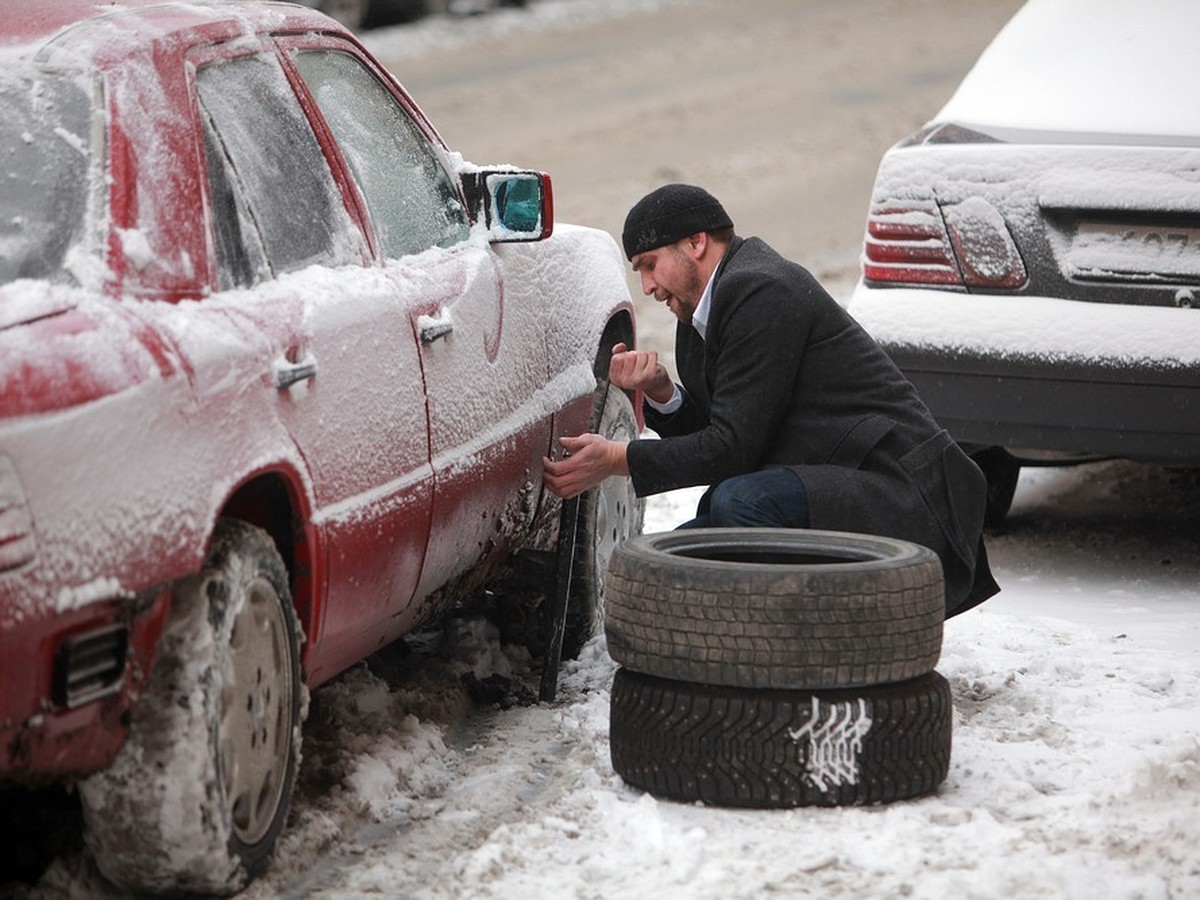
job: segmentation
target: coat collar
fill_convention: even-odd
[[[741,248],[745,243],[745,239],[741,237],[735,236],[726,251],[718,265],[713,277],[713,290],[714,296],[721,277],[727,265],[732,258]]]

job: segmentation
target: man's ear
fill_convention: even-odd
[[[708,232],[699,232],[686,238],[686,244],[689,254],[693,259],[698,261],[703,258],[710,244]]]

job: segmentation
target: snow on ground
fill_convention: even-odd
[[[305,735],[305,756],[291,821],[271,872],[244,897],[585,898],[913,897],[1180,898],[1200,896],[1200,555],[1194,536],[1200,517],[1200,473],[1111,462],[1070,469],[1025,470],[1008,524],[988,542],[1003,594],[948,623],[939,670],[952,684],[955,711],[951,772],[935,796],[877,807],[748,811],[675,804],[626,787],[608,759],[608,693],[614,668],[600,636],[564,669],[556,704],[536,703],[538,668],[524,652],[502,646],[484,618],[464,617],[440,632],[396,646],[315,693]],[[27,897],[112,897],[81,854],[65,854]],[[691,515],[694,490],[650,499],[646,528],[665,531]]]
[[[664,802],[624,786],[608,757],[608,689],[614,667],[599,639],[565,671],[559,704],[498,711],[447,755],[444,730],[421,720],[433,698],[410,686],[387,688],[362,668],[335,688],[339,741],[366,747],[338,790],[343,798],[390,819],[389,834],[364,836],[361,861],[251,891],[254,896],[573,897],[975,897],[1180,898],[1200,895],[1200,614],[1196,585],[1197,555],[1126,537],[1119,552],[1092,529],[1038,523],[1021,505],[1065,498],[1085,514],[1112,507],[1112,495],[1154,489],[1172,497],[1171,479],[1192,477],[1185,500],[1197,496],[1194,475],[1108,464],[1099,468],[1027,471],[1012,516],[1033,534],[994,537],[992,551],[1005,594],[948,624],[940,670],[952,683],[955,707],[954,746],[949,777],[935,797],[870,808],[740,811]],[[466,628],[459,666],[473,659],[481,678],[499,661],[503,674],[514,674],[514,662],[481,637],[477,623]],[[684,491],[650,501],[647,530],[664,530],[687,518],[696,493]],[[1148,566],[1179,571],[1180,581],[1127,590],[1123,583],[1143,555]],[[374,737],[382,720],[394,735],[385,742]],[[1069,562],[1060,579],[1049,553]],[[1084,574],[1069,570],[1076,557],[1086,559]],[[1074,532],[1087,535],[1087,545],[1072,545]]]
[[[1122,587],[1129,560],[1144,554],[1135,538],[1122,547],[1067,547],[1066,557],[1085,556],[1087,572],[1060,578],[1018,538],[1019,557],[1009,560],[1009,539],[1001,535],[992,545],[1005,595],[949,623],[939,670],[952,682],[955,706],[954,746],[950,776],[935,797],[883,807],[749,812],[663,802],[624,786],[608,761],[608,690],[613,668],[599,639],[566,671],[559,705],[522,707],[498,714],[447,760],[441,728],[419,722],[421,704],[437,706],[436,697],[388,688],[361,669],[337,687],[334,705],[347,716],[334,737],[368,747],[341,786],[344,798],[393,818],[395,836],[378,837],[358,865],[255,894],[336,897],[378,893],[421,897],[756,897],[768,893],[804,897],[1184,897],[1200,895],[1200,610],[1196,605],[1196,557],[1146,560],[1150,566],[1181,569],[1181,582],[1142,594]],[[1027,472],[1013,516],[1020,518],[1023,498],[1061,493],[1084,510],[1115,490],[1105,471]],[[695,493],[684,491],[650,502],[647,530],[669,529],[688,516]],[[484,639],[459,655],[477,664],[476,675],[513,674],[512,661]],[[396,737],[377,745],[373,736],[384,710]],[[1182,477],[1167,473],[1131,474],[1115,466],[1125,479]],[[414,872],[408,831],[420,850]],[[1062,539],[1043,534],[1034,541],[1054,546]],[[479,641],[478,623],[466,629],[468,641]]]

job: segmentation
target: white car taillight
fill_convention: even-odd
[[[866,281],[899,284],[1016,289],[1027,283],[1026,270],[1001,214],[983,198],[972,198],[940,209],[934,201],[916,200],[873,205],[868,219],[863,258],[863,274]]]

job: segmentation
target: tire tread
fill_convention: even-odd
[[[610,655],[628,669],[675,680],[742,687],[805,689],[838,688],[905,681],[932,670],[940,657],[944,606],[941,566],[930,551],[902,564],[883,564],[865,571],[822,571],[831,567],[773,567],[776,571],[746,573],[733,566],[692,570],[689,560],[664,554],[630,553],[628,541],[613,555],[606,592],[606,628]]]
[[[935,792],[948,774],[951,744],[952,706],[949,684],[935,671],[906,682],[854,690],[820,691],[751,690],[671,681],[619,668],[614,678],[611,697],[611,753],[614,770],[631,786],[670,800],[734,807],[775,808],[879,804]],[[863,702],[873,721],[862,741],[857,779],[826,785],[811,776],[793,732],[811,720],[814,701],[826,705]]]

